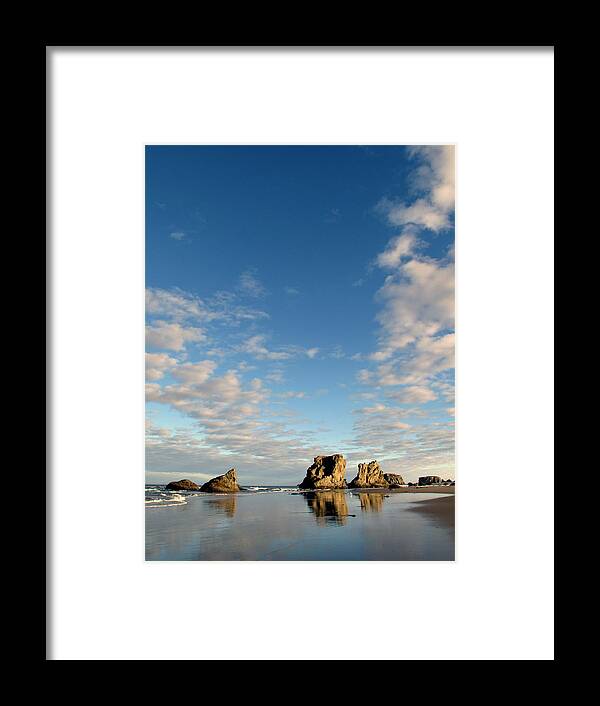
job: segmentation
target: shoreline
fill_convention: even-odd
[[[182,504],[176,505],[169,503],[169,493],[164,493],[164,510],[149,510],[146,514],[146,560],[201,560],[361,561],[454,561],[454,494],[411,492],[374,488],[362,490],[355,489],[261,493],[243,492],[226,494],[182,493]]]
[[[201,492],[205,496],[224,496],[247,495],[255,494],[267,491],[273,488],[283,488],[287,492],[295,494],[330,492],[369,493],[374,494],[430,494],[455,495],[455,486],[420,486],[395,488],[375,487],[356,488],[352,487],[340,488],[325,488],[305,489],[294,486],[264,486],[264,490],[255,491],[243,486],[238,491],[226,492],[205,491],[197,490],[186,490],[170,491],[185,495],[191,494],[195,495]],[[165,484],[146,484],[146,487],[157,487]]]
[[[436,493],[454,495],[456,486],[414,486],[412,487],[388,488],[349,488],[346,490],[365,492],[383,492],[395,494],[400,493]]]
[[[426,515],[432,519],[437,521],[441,526],[445,526],[454,530],[455,524],[455,507],[454,496],[430,499],[421,501],[408,509],[410,511],[416,511]]]

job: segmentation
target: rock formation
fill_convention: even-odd
[[[419,486],[431,485],[435,485],[441,483],[441,478],[437,476],[422,476],[424,477],[419,477],[418,482]]]
[[[240,488],[237,482],[236,473],[235,469],[233,468],[226,473],[220,476],[217,476],[201,486],[200,491],[204,492],[221,493],[230,493],[239,492]]]
[[[384,476],[385,480],[389,483],[390,487],[403,486],[404,482],[403,478],[399,475],[391,473],[385,473]]]
[[[166,485],[166,490],[175,490],[179,491],[184,490],[184,491],[199,490],[200,486],[188,479],[184,479],[175,482],[171,482]]]
[[[327,523],[342,525],[346,524],[348,517],[355,517],[349,513],[345,493],[332,490],[306,493],[305,498],[309,508],[314,513],[317,524],[323,525]]]
[[[314,458],[314,463],[307,469],[306,476],[298,488],[307,489],[330,489],[343,488],[347,487],[345,479],[346,460],[340,453],[328,456],[318,456]]]
[[[358,464],[358,475],[350,482],[349,487],[354,488],[382,487],[386,488],[390,485],[385,478],[377,461],[370,461],[372,462]]]

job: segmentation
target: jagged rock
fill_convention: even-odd
[[[385,473],[384,476],[385,480],[389,483],[390,487],[400,486],[404,486],[404,481],[401,475],[390,473]]]
[[[435,485],[441,483],[441,478],[437,476],[422,476],[424,477],[419,477],[418,482],[419,486],[431,485]]]
[[[307,469],[306,476],[298,488],[307,489],[325,489],[346,488],[347,486],[345,479],[346,461],[342,454],[335,454],[328,456],[318,456],[314,458],[314,463]]]
[[[171,490],[179,490],[177,491],[185,490],[189,491],[194,490],[199,490],[200,486],[188,479],[184,479],[175,482],[171,482],[166,485],[166,489]]]
[[[235,469],[233,468],[224,474],[216,477],[203,484],[200,489],[202,492],[223,493],[230,493],[239,492],[240,488],[237,482],[236,473]]]
[[[387,488],[389,484],[384,475],[377,461],[370,461],[372,462],[358,464],[358,475],[350,482],[349,487],[354,488],[381,487]]]

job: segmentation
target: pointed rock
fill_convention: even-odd
[[[237,482],[236,471],[233,467],[226,473],[210,480],[200,487],[200,491],[212,493],[230,493],[239,492],[240,488]]]
[[[307,489],[326,489],[343,488],[347,487],[345,479],[346,460],[340,453],[328,456],[318,456],[314,458],[314,463],[307,469],[306,476],[298,488]]]
[[[377,461],[370,461],[372,462],[358,464],[358,475],[350,482],[349,487],[354,488],[383,487],[386,488],[389,484],[380,468],[380,467]]]

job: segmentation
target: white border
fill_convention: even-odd
[[[52,294],[53,443],[52,448],[52,659],[552,659],[553,651],[553,450],[553,56],[551,51],[234,51],[62,50],[49,50],[50,69]],[[144,143],[219,144],[252,143],[391,144],[453,142],[458,144],[457,260],[458,420],[457,453],[457,563],[145,563],[143,559],[143,447],[142,380]]]

